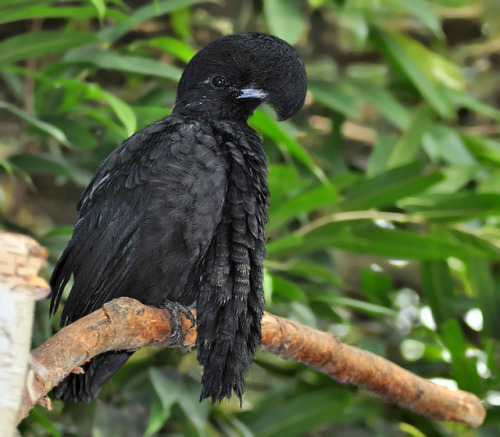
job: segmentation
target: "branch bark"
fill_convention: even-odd
[[[333,336],[282,318],[266,313],[262,322],[263,337],[261,349],[309,366],[342,383],[351,383],[371,391],[391,402],[429,418],[462,422],[474,427],[481,426],[485,417],[485,410],[479,399],[473,394],[459,390],[453,391],[421,378],[374,354],[343,344]],[[37,402],[43,401],[44,396],[68,374],[99,353],[114,350],[135,350],[145,346],[172,346],[170,316],[168,311],[143,305],[137,301],[129,298],[119,298],[108,303],[101,309],[64,328],[32,353],[30,371],[33,375],[26,388],[18,417],[21,421]],[[183,332],[177,346],[190,347],[195,344],[196,330],[190,327],[190,322],[183,315]]]

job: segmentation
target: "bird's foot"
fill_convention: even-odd
[[[195,319],[191,311],[187,308],[177,302],[174,302],[166,299],[163,303],[162,308],[168,310],[171,318],[172,328],[172,333],[167,337],[173,339],[172,346],[178,343],[182,333],[182,314],[191,322],[190,329],[196,324]]]

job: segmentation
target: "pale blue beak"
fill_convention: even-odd
[[[249,88],[245,88],[241,90],[241,94],[237,97],[237,99],[250,98],[260,99],[262,100],[266,98],[267,97],[267,93],[259,89]]]

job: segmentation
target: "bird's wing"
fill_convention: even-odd
[[[52,293],[51,312],[56,310],[65,286],[73,274],[74,282],[61,318],[61,324],[69,323],[93,311],[115,297],[124,296],[134,297],[147,304],[159,304],[166,299],[179,300],[190,274],[209,245],[221,216],[226,183],[225,161],[208,125],[178,117],[169,117],[136,133],[111,154],[99,169],[79,202],[79,216],[71,239],[57,265],[51,279]],[[188,299],[196,299],[188,293]]]

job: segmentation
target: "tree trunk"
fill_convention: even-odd
[[[46,297],[50,290],[45,280],[37,276],[39,270],[45,265],[47,253],[36,241],[29,237],[4,232],[0,232],[0,418],[0,435],[8,437],[14,436],[17,423],[17,417],[25,385],[26,374],[30,353],[34,306],[35,300]]]

